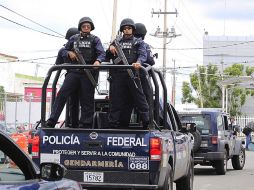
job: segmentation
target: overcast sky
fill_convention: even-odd
[[[16,56],[20,59],[31,59],[35,58],[56,56],[57,52],[66,41],[65,39],[43,34],[32,30],[36,30],[53,35],[58,35],[19,16],[11,11],[14,11],[64,36],[68,28],[73,27],[77,27],[79,19],[85,16],[89,16],[93,20],[95,27],[94,34],[100,37],[103,43],[107,43],[111,40],[113,0],[76,0],[72,1],[66,0],[24,0],[20,1],[14,0],[1,0],[0,5],[0,26],[1,30],[0,41],[0,53]],[[202,64],[202,50],[184,50],[186,48],[199,48],[203,46],[202,38],[205,30],[209,35],[216,36],[228,35],[231,36],[252,36],[254,33],[254,1],[250,0],[168,0],[168,11],[173,12],[176,8],[179,13],[177,17],[174,15],[168,15],[168,28],[174,27],[177,34],[182,35],[172,40],[168,39],[167,63],[167,67],[172,67],[172,59],[176,60],[176,66],[193,66]],[[156,63],[157,66],[162,66],[162,51],[158,48],[162,48],[162,39],[148,35],[155,32],[158,25],[163,31],[163,15],[151,15],[152,9],[155,11],[164,10],[164,0],[118,0],[117,23],[118,28],[122,18],[131,18],[136,22],[142,22],[147,26],[148,32],[145,40],[154,48],[152,53],[159,52],[159,58]],[[55,58],[51,59],[39,60],[40,63],[54,63]],[[34,70],[34,65],[28,64],[30,69]],[[18,24],[31,28],[29,29],[19,26]],[[46,70],[42,65],[42,72]],[[183,73],[188,73],[188,70],[184,70]],[[174,50],[179,48],[183,50]],[[178,78],[184,78],[179,75]],[[42,76],[45,73],[41,72]]]

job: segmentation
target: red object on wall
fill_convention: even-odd
[[[0,121],[4,121],[5,120],[5,116],[4,113],[0,113]]]
[[[34,102],[41,102],[42,90],[42,88],[36,87],[25,87],[25,100],[29,102],[29,101]],[[47,102],[49,102],[52,94],[52,88],[47,88],[46,92],[47,96]]]

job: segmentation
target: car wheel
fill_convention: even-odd
[[[227,151],[225,148],[224,158],[223,160],[219,160],[215,161],[215,170],[218,175],[225,175],[227,170],[227,160],[228,162],[227,155]]]
[[[201,135],[199,131],[197,129],[195,132],[191,132],[191,134],[192,134],[194,139],[193,150],[195,152],[198,150],[201,144]]]
[[[246,160],[245,154],[245,150],[241,145],[241,148],[239,154],[240,155],[234,155],[232,158],[232,165],[235,170],[242,170],[245,164],[245,158]]]
[[[194,163],[193,158],[192,156],[190,162],[187,176],[183,177],[176,181],[176,189],[179,190],[193,190],[193,186],[194,174]]]

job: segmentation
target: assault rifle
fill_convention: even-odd
[[[115,40],[116,52],[117,50],[118,59],[117,57],[114,61],[114,63],[118,64],[116,63],[119,63],[121,60],[124,65],[129,65],[128,61],[127,61],[126,57],[123,52],[122,49],[122,47],[120,43],[120,39],[121,39],[120,35],[117,35]],[[127,69],[127,71],[130,77],[133,81],[135,85],[136,88],[138,88],[138,87],[135,81],[135,77],[132,70],[131,69]]]
[[[78,44],[78,41],[75,41],[73,47],[73,49],[78,59],[78,62],[83,65],[87,65],[84,59],[79,50],[78,46],[77,42]],[[97,88],[98,85],[96,81],[90,71],[91,70],[85,69],[84,68],[85,73],[92,84],[100,96],[100,93],[98,89]]]

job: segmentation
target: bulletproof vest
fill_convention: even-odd
[[[78,42],[78,46],[81,53],[83,57],[87,64],[93,64],[93,63],[96,59],[96,52],[94,42],[95,36],[93,35],[87,35],[89,36],[81,37],[80,36],[80,40]]]
[[[135,63],[137,61],[138,55],[137,39],[135,38],[131,39],[133,40],[122,40],[120,43],[122,47],[123,53],[124,53],[129,64]]]
[[[152,66],[152,65],[156,64],[155,63],[151,49],[149,45],[147,44],[146,44],[147,58],[146,63]]]

